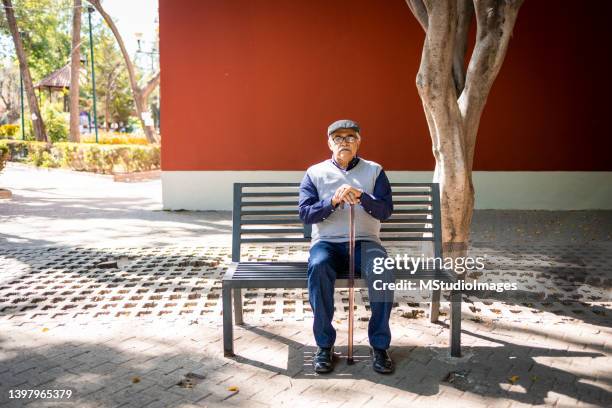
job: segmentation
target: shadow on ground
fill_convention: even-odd
[[[568,358],[573,357],[591,358],[604,357],[600,352],[580,352],[546,348],[528,347],[464,330],[463,334],[498,344],[493,347],[463,346],[462,351],[463,357],[456,359],[449,357],[447,348],[405,346],[391,347],[390,353],[396,364],[396,373],[402,371],[403,375],[379,375],[371,369],[369,347],[359,346],[355,348],[355,365],[346,365],[346,347],[335,349],[335,368],[332,373],[319,375],[312,371],[312,358],[316,348],[302,344],[253,326],[245,325],[245,330],[288,346],[287,369],[281,369],[265,362],[237,355],[231,358],[238,363],[250,365],[293,378],[303,378],[336,380],[341,379],[364,379],[420,395],[429,396],[439,394],[441,384],[484,397],[506,399],[529,404],[544,404],[549,392],[552,391],[587,403],[609,407],[612,402],[612,394],[603,388],[583,382],[600,380],[612,386],[612,378],[604,379],[587,376],[578,377],[570,372],[539,363],[535,358],[542,357]],[[500,385],[513,383],[512,387],[506,389]]]

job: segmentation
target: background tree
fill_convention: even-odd
[[[103,101],[102,107],[106,129],[110,130],[112,122],[122,126],[127,124],[130,115],[134,110],[134,103],[131,97],[130,92],[129,80],[121,54],[117,48],[116,42],[110,33],[104,27],[97,33],[95,41],[97,84],[98,89],[97,93],[101,101]]]
[[[409,7],[425,32],[425,38],[420,66],[417,74],[416,85],[422,101],[430,133],[435,161],[434,181],[440,183],[441,193],[442,225],[445,256],[463,256],[467,250],[474,203],[474,189],[472,181],[472,170],[475,144],[480,120],[491,87],[502,65],[522,0],[406,0]],[[476,20],[476,42],[466,70],[465,63],[469,31],[475,14]]]
[[[127,69],[130,84],[138,117],[141,123],[147,138],[150,143],[156,143],[160,141],[153,125],[146,124],[143,115],[147,107],[147,100],[160,81],[160,76],[159,72],[155,73],[146,83],[142,88],[138,84],[138,80],[135,68],[125,46],[124,42],[114,22],[108,13],[104,9],[100,0],[88,0],[100,14],[111,30],[117,42],[124,60]]]
[[[26,52],[31,73],[34,82],[38,81],[52,72],[68,63],[71,50],[72,0],[12,0],[14,14],[20,30],[28,34],[22,40]],[[10,34],[7,29],[0,28],[6,34]]]
[[[82,5],[81,0],[74,0],[73,7],[71,57],[71,72],[70,95],[70,127],[69,140],[72,142],[80,142],[79,116],[80,112],[79,104],[81,63],[80,59],[81,33],[81,15]]]
[[[0,67],[0,103],[3,107],[5,112],[3,117],[0,117],[0,124],[4,122],[9,123],[13,123],[18,119],[20,114],[19,97],[18,90],[19,92],[19,71],[12,66],[12,64],[7,64],[6,66]]]
[[[27,96],[28,103],[32,117],[32,124],[36,140],[41,141],[48,141],[43,120],[40,111],[34,89],[27,58],[15,16],[13,5],[11,0],[2,0],[6,18],[6,23],[11,34],[16,52],[19,62],[20,71],[23,78],[25,92]]]

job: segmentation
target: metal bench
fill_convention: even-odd
[[[223,323],[223,338],[224,356],[234,356],[233,340],[232,303],[233,303],[236,324],[243,324],[241,288],[307,288],[307,262],[241,262],[241,244],[271,244],[311,242],[311,225],[303,225],[298,214],[298,183],[234,183],[233,210],[232,263],[222,279]],[[439,187],[437,183],[392,183],[394,209],[392,217],[381,224],[381,238],[382,242],[428,241],[433,244],[433,255],[441,258],[441,229]],[[450,354],[454,357],[460,357],[461,291],[450,291]],[[413,274],[406,270],[395,271],[396,280],[405,279],[414,281],[436,279],[446,282],[454,282],[458,279],[453,271],[435,269],[422,269]],[[440,290],[432,290],[430,319],[433,323],[438,320],[440,297]],[[348,270],[337,273],[336,288],[348,288]],[[366,287],[363,279],[355,279],[355,287]]]

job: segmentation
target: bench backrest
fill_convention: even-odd
[[[241,244],[258,243],[288,243],[311,242],[311,225],[304,225],[299,217],[298,207],[299,183],[234,183],[233,210],[232,261],[239,263]],[[381,224],[381,232],[380,236],[382,241],[433,241],[435,257],[441,257],[441,225],[439,187],[438,183],[391,183],[394,208],[392,216]]]

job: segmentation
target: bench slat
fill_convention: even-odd
[[[284,215],[298,215],[298,209],[292,210],[276,210],[272,209],[270,210],[249,210],[241,211],[241,215],[244,216],[267,215],[271,216]],[[393,211],[392,219],[394,215],[406,214],[418,214],[431,215],[432,210],[422,209],[397,209]]]
[[[272,229],[274,228],[266,229],[241,229],[241,235],[268,234],[278,233],[293,234],[303,234],[303,227],[298,228],[280,228]]]
[[[266,215],[275,215],[273,216],[280,215],[297,215],[299,211],[295,210],[244,210],[246,211],[241,211],[241,215],[243,216]]]
[[[241,243],[277,243],[298,242],[310,242],[312,238],[302,238],[296,237],[294,238],[247,238],[241,239]]]
[[[298,201],[277,201],[271,200],[269,201],[243,201],[240,203],[241,207],[271,206],[291,206],[298,207]],[[394,206],[410,205],[413,206],[428,206],[432,205],[432,200],[394,200],[393,203]]]
[[[393,214],[425,214],[430,215],[432,214],[432,210],[426,209],[395,209],[394,207]],[[394,204],[395,206],[395,201]]]
[[[273,262],[242,262],[237,265],[232,277],[232,281],[256,281],[261,284],[267,282],[274,282],[285,285],[287,281],[294,281],[301,286],[307,278],[307,262],[285,262],[279,267],[274,267]],[[396,280],[401,279],[412,280],[416,281],[423,280],[436,279],[447,282],[453,282],[457,279],[451,272],[437,269],[426,269],[420,268],[413,275],[411,271],[401,270],[397,270],[394,275]],[[337,274],[337,280],[341,280],[348,279],[348,272],[345,271]],[[358,273],[357,279],[361,278]]]
[[[241,243],[277,243],[300,242],[310,242],[311,238],[296,237],[294,238],[281,237],[277,238],[245,238],[241,239]],[[390,236],[380,236],[381,241],[413,241],[417,242],[424,241],[434,241],[434,237],[416,237],[396,236],[398,237]]]
[[[422,233],[427,232],[432,233],[434,228],[396,228],[392,227],[382,226],[381,229],[381,233],[386,232],[393,232],[414,233]]]
[[[244,201],[240,203],[241,207],[258,206],[290,206],[297,207],[297,201]]]
[[[286,192],[243,192],[241,197],[299,197],[299,191],[288,191]],[[393,191],[391,195],[401,197],[412,196],[431,196],[431,191]]]
[[[287,218],[285,219],[273,219],[265,220],[261,219],[249,220],[244,220],[240,221],[241,225],[250,225],[273,224],[291,224],[293,223],[302,225],[302,221],[298,218]]]
[[[244,197],[297,197],[299,196],[299,192],[295,191],[293,192],[272,192],[250,193],[248,192],[242,193],[243,198]]]
[[[258,225],[293,224],[298,224],[302,225],[302,221],[298,218],[287,218],[283,219],[261,219],[245,220],[241,220],[240,225]],[[391,218],[381,223],[386,224],[432,224],[434,220],[422,219],[414,219],[410,218],[406,219],[398,218]],[[389,227],[383,226],[382,228],[391,228]]]

